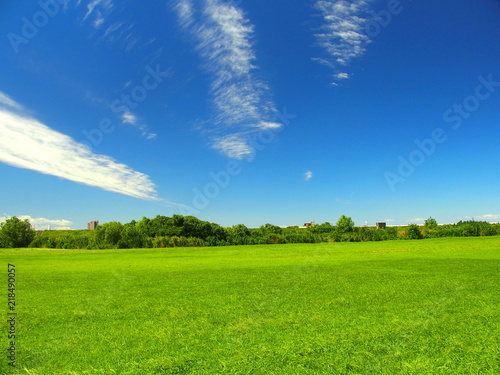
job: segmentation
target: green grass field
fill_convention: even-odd
[[[500,237],[452,238],[431,240],[289,245],[121,250],[70,250],[24,249],[2,250],[0,256],[4,266],[4,284],[7,291],[7,263],[15,263],[17,271],[17,368],[10,369],[6,355],[1,355],[0,374],[9,374],[261,374],[500,374]],[[3,349],[8,349],[7,296],[4,292],[4,316],[0,329]]]

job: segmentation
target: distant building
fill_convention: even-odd
[[[377,222],[376,224],[376,228],[379,229],[386,229],[386,223],[384,222]]]
[[[304,227],[303,225],[304,228],[313,227],[315,224],[315,222],[312,222],[308,223],[304,223]]]
[[[95,230],[99,224],[99,221],[90,221],[89,223],[88,221],[87,228],[89,230]]]

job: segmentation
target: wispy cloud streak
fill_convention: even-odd
[[[87,20],[89,17],[95,13],[95,17],[93,22],[93,26],[98,29],[105,20],[104,16],[110,13],[113,7],[113,0],[95,0],[87,4],[87,11],[84,17],[83,16],[83,21]]]
[[[232,158],[241,159],[253,155],[253,148],[249,145],[252,135],[263,129],[278,128],[282,125],[268,120],[275,116],[276,111],[273,103],[268,99],[269,89],[267,85],[256,77],[254,71],[258,68],[255,64],[256,58],[252,42],[253,26],[244,15],[242,10],[230,3],[217,0],[210,0],[202,1],[202,11],[197,13],[192,0],[180,0],[175,4],[180,24],[194,35],[197,49],[205,61],[205,66],[213,75],[213,80],[211,86],[211,92],[216,113],[213,120],[215,126],[212,130],[212,147]]]
[[[123,124],[129,124],[135,127],[140,131],[142,136],[149,140],[153,139],[157,137],[157,134],[148,131],[148,126],[143,122],[133,113],[129,111],[125,111],[121,116],[121,119]]]
[[[116,21],[116,19],[123,16],[123,8],[119,7],[115,7],[114,0],[94,0],[84,4],[79,1],[73,5],[78,9],[81,4],[85,12],[81,19],[82,24],[86,24],[91,26],[93,30],[92,35],[97,35],[101,41],[113,44],[118,43],[125,51],[129,52],[140,45],[141,39],[136,31],[134,31],[135,23],[124,22]],[[114,18],[115,22],[109,20]]]
[[[0,161],[15,167],[33,170],[45,174],[59,177],[68,180],[141,199],[157,200],[155,186],[148,176],[114,160],[107,156],[93,153],[88,147],[75,141],[70,137],[56,131],[26,114],[23,107],[4,94],[0,92]]]
[[[320,32],[316,34],[317,41],[321,47],[325,50],[328,55],[326,58],[316,58],[315,60],[334,69],[334,85],[337,85],[336,81],[349,78],[349,74],[342,71],[343,67],[349,64],[352,60],[361,56],[366,52],[367,45],[371,42],[370,38],[366,35],[365,26],[370,17],[369,12],[371,8],[369,4],[370,0],[356,0],[352,1],[340,0],[317,0],[314,7],[321,13],[323,24]]]

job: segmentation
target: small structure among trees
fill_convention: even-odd
[[[376,228],[379,229],[386,229],[387,226],[385,222],[377,222],[376,224]]]
[[[87,227],[88,230],[95,230],[99,224],[99,221],[95,220],[93,221],[88,222]]]

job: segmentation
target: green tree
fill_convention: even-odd
[[[229,243],[235,245],[243,245],[251,243],[251,233],[250,229],[243,224],[238,224],[226,229],[226,231]]]
[[[267,223],[259,227],[259,229],[263,235],[272,234],[282,234],[283,230],[281,227]]]
[[[158,215],[152,219],[143,218],[139,223],[143,222],[143,223],[148,229],[148,236],[152,237],[161,236],[177,236],[181,235],[183,223],[182,216],[176,215],[172,218],[160,215]]]
[[[32,228],[31,225],[27,219],[23,221],[18,218],[14,216],[8,219],[3,223],[0,224],[0,247],[9,248],[27,247],[33,240],[35,236],[35,232]]]
[[[419,226],[415,224],[410,224],[406,230],[407,236],[410,239],[422,239],[423,237]]]
[[[335,229],[336,228],[329,223],[330,222],[326,222],[324,223],[310,227],[307,229],[313,233],[330,233],[334,231]]]
[[[121,237],[117,244],[119,248],[142,248],[144,244],[145,238],[141,233],[136,227],[135,225],[125,225],[121,232]]]
[[[121,238],[121,233],[123,229],[123,225],[118,222],[108,222],[97,227],[97,239],[100,243],[104,243],[106,245],[113,245],[111,246],[117,245]]]
[[[425,228],[430,229],[437,229],[438,225],[437,221],[434,218],[430,217],[429,218],[425,220],[424,225]]]
[[[138,231],[140,232],[143,237],[154,237],[151,227],[151,219],[147,218],[148,217],[144,217],[139,221],[137,222],[135,226]]]
[[[251,234],[250,230],[243,224],[236,224],[238,225],[234,225],[230,230],[230,232],[233,236],[238,237],[249,237]]]
[[[354,223],[351,217],[348,217],[344,215],[342,215],[338,220],[336,224],[337,230],[341,233],[346,233],[351,232],[353,231]]]

